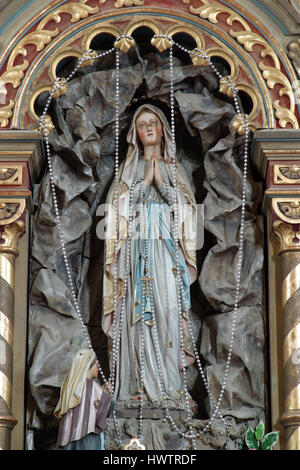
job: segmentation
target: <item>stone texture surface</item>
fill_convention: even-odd
[[[235,116],[235,110],[230,102],[219,94],[217,79],[207,68],[183,64],[175,57],[176,139],[179,156],[189,175],[198,203],[204,204],[205,226],[205,245],[198,253],[199,279],[191,288],[194,323],[199,331],[199,345],[204,367],[215,401],[222,383],[230,336],[235,286],[239,228],[240,223],[243,138],[238,138],[230,125]],[[104,201],[113,176],[114,162],[114,58],[108,57],[91,67],[80,71],[70,83],[67,93],[54,103],[51,110],[56,127],[50,136],[55,182],[65,237],[65,243],[83,319],[89,330],[94,348],[107,373],[106,338],[101,330],[103,241],[98,239],[95,229],[100,219],[96,214],[97,207]],[[48,170],[40,183],[34,190],[35,212],[32,228],[32,245],[30,271],[30,305],[28,362],[30,391],[32,398],[28,420],[29,431],[28,447],[33,448],[53,448],[58,424],[52,415],[58,396],[60,386],[78,348],[86,346],[82,329],[75,312],[62,255],[54,213]],[[246,217],[245,254],[243,265],[237,329],[229,377],[221,409],[233,421],[236,434],[229,446],[238,447],[246,421],[263,416],[264,404],[264,325],[262,280],[263,258],[263,228],[261,216],[257,216],[257,205],[261,197],[261,187],[255,181],[249,168]],[[126,136],[131,117],[136,107],[146,101],[159,105],[169,117],[169,74],[167,53],[145,53],[142,48],[121,56],[120,122],[121,128],[120,154],[124,157],[126,153]],[[198,404],[200,420],[194,422],[196,427],[210,414],[205,390],[196,368],[192,367],[188,371],[191,394]],[[222,432],[219,437],[214,436],[201,438],[201,446],[214,449],[224,446]],[[167,424],[148,422],[149,441],[158,446],[156,426],[166,429]],[[176,433],[166,436],[166,446],[186,445],[179,442]],[[128,434],[135,420],[124,423]]]

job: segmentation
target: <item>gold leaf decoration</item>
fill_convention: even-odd
[[[79,67],[82,68],[86,66],[88,66],[93,65],[95,61],[98,56],[97,52],[93,50],[85,53],[85,58],[88,60],[84,60]]]
[[[279,240],[281,249],[291,248],[292,247],[299,248],[300,233],[299,232],[295,233],[293,229],[292,225],[285,223],[280,220],[276,220],[273,225],[273,230]]]
[[[50,115],[45,115],[44,121],[44,125],[42,127],[42,136],[49,135],[49,134],[55,127],[53,123],[52,119]]]
[[[231,25],[235,21],[239,22],[245,30],[251,30],[248,24],[238,13],[234,12],[231,8],[224,5],[220,5],[216,3],[212,3],[211,0],[201,0],[203,5],[195,8],[191,6],[190,9],[191,13],[198,14],[201,18],[209,20],[211,23],[218,24],[218,16],[223,13],[227,13],[230,15],[227,19],[227,24]]]
[[[276,50],[260,35],[252,31],[248,23],[242,17],[239,13],[227,6],[216,3],[209,0],[201,0],[202,5],[196,8],[190,6],[190,12],[198,15],[202,18],[207,20],[214,24],[218,24],[218,15],[227,13],[226,23],[231,26],[235,23],[235,29],[230,29],[229,34],[237,40],[237,42],[243,46],[247,52],[253,52],[253,47],[257,45],[262,47],[260,54],[262,59],[269,57],[272,59],[274,66],[266,65],[262,60],[257,64],[262,73],[263,77],[266,81],[269,88],[274,89],[275,85],[282,85],[279,93],[280,97],[287,96],[289,99],[289,107],[282,105],[279,100],[275,101],[273,105],[276,112],[275,114],[280,126],[284,128],[289,124],[294,128],[299,129],[299,123],[295,113],[295,101],[292,83],[288,79],[281,70],[281,64]],[[239,30],[237,27],[238,23],[240,26]]]
[[[135,40],[130,38],[123,37],[118,40],[114,42],[114,47],[115,47],[125,53],[127,53],[131,47],[133,47],[135,44]]]
[[[21,215],[24,211],[26,207],[25,199],[1,198],[0,205],[0,226],[11,224],[17,220]]]
[[[12,84],[14,88],[18,87],[21,81],[24,76],[24,72],[29,66],[29,62],[24,59],[22,64],[14,65],[15,59],[20,55],[26,58],[27,52],[25,46],[33,43],[36,47],[37,51],[41,51],[47,44],[51,42],[52,38],[56,35],[55,31],[35,31],[30,33],[23,38],[14,49],[11,54],[9,58],[6,71],[2,74],[0,78],[5,84],[10,83]]]
[[[172,47],[173,43],[172,41],[167,38],[163,38],[157,37],[158,38],[153,37],[151,40],[151,44],[159,50],[159,52],[162,52]]]
[[[18,253],[18,245],[19,239],[25,232],[25,225],[23,221],[22,220],[18,220],[15,222],[5,226],[1,235],[4,241],[0,246],[3,247],[9,248],[17,253]]]
[[[296,201],[280,202],[278,203],[278,207],[281,212],[287,217],[291,219],[299,219],[300,217],[300,200],[294,200]]]
[[[278,217],[282,221],[289,223],[296,224],[300,224],[300,200],[296,198],[287,198],[281,197],[283,198],[272,198],[272,208],[274,212]]]
[[[86,18],[89,14],[93,14],[98,12],[98,7],[92,7],[85,4],[88,0],[81,0],[78,2],[72,2],[59,6],[54,12],[50,12],[39,24],[38,28],[42,30],[49,21],[54,21],[57,23],[61,23],[61,13],[67,13],[71,15],[71,22],[73,23],[77,22],[83,18]],[[58,34],[58,30],[54,30],[57,31],[56,35]]]
[[[62,77],[57,80],[56,85],[57,88],[53,94],[53,96],[55,99],[60,97],[60,96],[66,92],[67,88],[67,82],[66,78]]]
[[[61,14],[66,13],[71,14],[71,22],[75,23],[91,14],[98,12],[99,7],[92,7],[85,4],[88,0],[81,0],[78,2],[72,2],[60,6],[55,10],[47,14],[39,23],[35,31],[30,32],[23,37],[14,48],[9,57],[5,72],[0,77],[0,82],[6,84],[11,83],[15,89],[19,86],[24,76],[24,73],[30,65],[28,60],[24,59],[27,55],[26,45],[35,45],[37,51],[43,50],[45,46],[51,42],[53,38],[59,34],[58,28],[52,30],[44,29],[49,21],[55,21],[57,24],[61,22]],[[0,127],[6,127],[12,114],[11,110],[14,108],[14,102],[11,100],[8,106],[4,107],[0,107]],[[23,56],[23,63],[15,65],[15,61],[18,56]]]
[[[144,4],[144,0],[117,0],[114,4],[115,8],[120,8],[125,6],[126,7],[136,6],[140,6]]]
[[[296,181],[300,181],[300,169],[299,165],[293,165],[285,167],[281,167],[278,165],[276,165],[275,168],[276,171],[278,169],[280,176],[285,178],[285,180],[290,180],[289,183],[293,183]]]
[[[0,164],[0,186],[3,185],[12,185],[16,186],[22,184],[22,167],[23,166],[19,165],[2,164],[1,166]]]

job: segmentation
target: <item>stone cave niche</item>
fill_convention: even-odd
[[[195,58],[174,47],[174,76],[176,141],[178,157],[186,170],[194,190],[197,203],[204,206],[203,247],[197,251],[198,279],[191,287],[193,319],[195,323],[201,359],[213,397],[217,399],[225,371],[225,365],[229,347],[234,303],[239,228],[241,213],[241,199],[244,134],[238,122],[230,93],[203,60],[198,63]],[[68,83],[63,94],[52,101],[48,114],[51,132],[49,138],[51,149],[55,183],[63,229],[66,235],[66,248],[75,283],[79,305],[95,351],[104,369],[108,373],[107,340],[101,329],[103,258],[104,243],[96,235],[99,219],[97,208],[104,202],[113,177],[115,144],[114,133],[115,60],[113,53],[79,69]],[[55,448],[58,423],[52,412],[58,399],[59,388],[74,353],[83,343],[82,330],[73,310],[51,199],[49,174],[47,168],[35,190],[35,211],[32,230],[32,250],[30,262],[30,315],[28,372],[32,396],[29,392],[27,419],[27,448],[43,450]],[[257,182],[249,161],[246,197],[245,242],[237,325],[229,376],[220,411],[228,424],[229,434],[227,441],[224,422],[217,416],[210,430],[197,440],[198,449],[243,449],[246,429],[265,419],[265,320],[263,296],[263,220],[259,212],[262,195],[261,184]],[[135,110],[142,103],[156,104],[170,120],[170,84],[168,47],[160,51],[150,42],[155,32],[150,27],[140,26],[131,33],[136,43],[126,52],[120,52],[120,162],[126,154],[128,125]],[[144,420],[149,448],[189,449],[158,417]],[[199,407],[195,418],[195,429],[202,430],[210,413],[208,397],[197,367],[188,368],[188,381],[191,395]],[[50,71],[55,77],[66,78],[77,60],[78,50],[70,54],[66,52],[56,60]],[[99,53],[113,47],[115,36],[107,31],[89,37],[89,47]],[[229,56],[214,49],[211,55],[213,63],[222,76],[232,74],[232,62]],[[122,435],[129,437],[134,435],[137,419],[134,409],[120,415],[119,419]],[[44,108],[50,87],[41,83],[30,111],[35,121]],[[240,83],[240,105],[242,112],[251,114],[257,104],[246,83]],[[171,37],[190,51],[197,47],[196,34],[190,35],[179,30]]]

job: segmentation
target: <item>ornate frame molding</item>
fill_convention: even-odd
[[[52,62],[50,74],[45,74],[43,86],[49,89],[55,74],[55,61],[61,60],[58,50],[61,49],[61,54],[69,54],[75,56],[84,52],[91,41],[87,37],[97,30],[111,33],[116,37],[121,34],[130,34],[140,25],[147,25],[157,34],[175,34],[180,31],[189,34],[195,39],[198,46],[204,48],[208,55],[222,57],[230,64],[231,76],[237,88],[247,93],[251,98],[253,105],[250,120],[253,131],[257,128],[299,128],[299,113],[294,91],[297,80],[293,67],[274,37],[270,35],[260,23],[234,1],[212,0],[175,0],[171,16],[167,2],[154,0],[76,0],[63,3],[53,2],[20,31],[19,35],[1,55],[0,62],[4,64],[0,70],[0,82],[7,92],[3,94],[6,102],[0,106],[0,127],[5,128],[34,128],[33,123],[37,120],[32,103],[23,100],[24,96],[33,93],[31,86],[38,69],[42,70],[44,61]],[[220,91],[226,94],[230,92],[220,83]],[[160,41],[156,46],[160,50],[167,46]],[[203,65],[197,58],[193,58],[194,65]],[[66,52],[66,47],[73,46],[73,50]],[[24,116],[30,108],[30,116]],[[123,43],[125,48],[133,45]],[[237,132],[242,132],[237,125]]]

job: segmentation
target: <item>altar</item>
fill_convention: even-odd
[[[64,379],[77,352],[86,348],[93,350],[98,361],[99,381],[114,402],[103,433],[106,449],[117,450],[129,446],[133,439],[140,450],[243,449],[246,430],[264,420],[268,431],[280,431],[279,449],[300,450],[299,337],[298,333],[300,188],[299,73],[297,66],[297,39],[286,48],[284,32],[291,24],[280,28],[262,5],[260,10],[270,21],[263,25],[251,1],[195,0],[88,0],[57,2],[44,2],[44,6],[27,18],[14,17],[19,24],[18,33],[0,49],[0,291],[0,449],[54,450],[58,432],[58,419],[53,415]],[[134,204],[138,202],[144,218],[134,228],[160,232],[155,243],[124,242],[130,235]],[[174,208],[175,240],[164,224],[166,212],[160,212],[163,202],[172,207],[172,187],[188,213]],[[198,212],[197,241],[192,236]],[[102,230],[108,213],[108,232]],[[119,241],[115,243],[114,230],[119,232]],[[175,225],[185,228],[180,236]],[[142,127],[153,130],[146,135]]]

